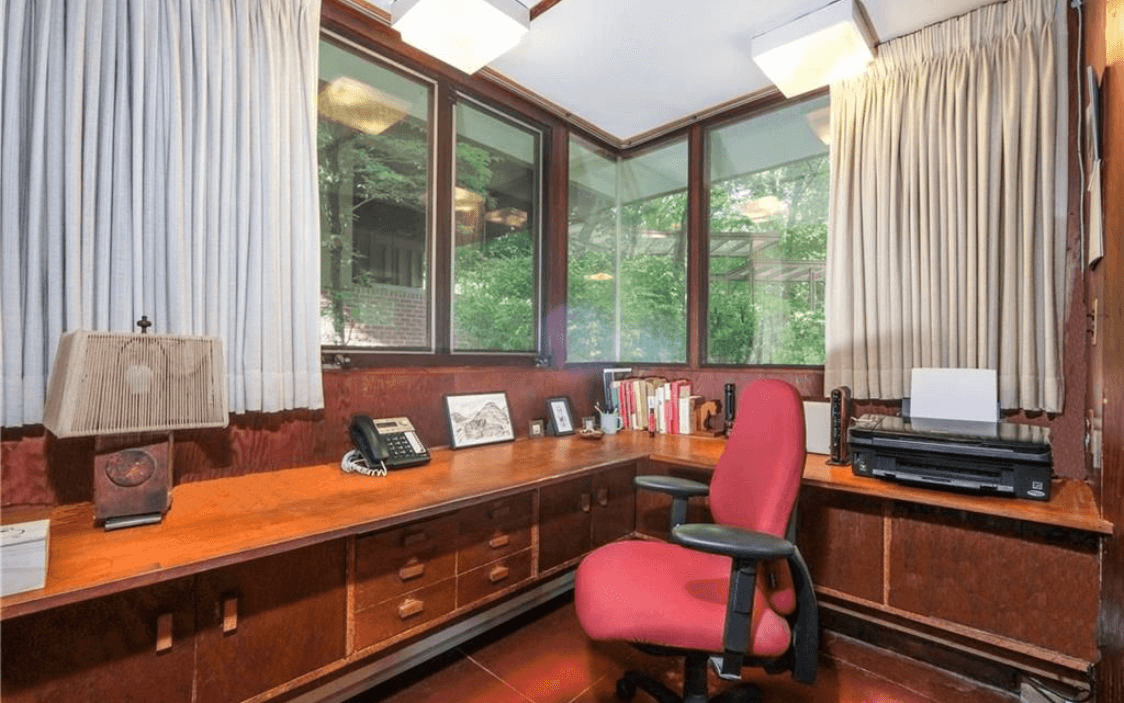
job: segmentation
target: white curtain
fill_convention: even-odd
[[[1014,0],[984,8],[883,45],[867,74],[831,87],[831,198],[828,238],[825,387],[849,385],[857,398],[895,399],[909,396],[910,370],[915,367],[997,368],[1002,407],[1060,411],[1063,397],[1061,352],[1065,286],[1065,222],[1058,209],[1058,155],[1067,138],[1056,117],[1065,93],[1059,94],[1057,32],[1064,33],[1054,0]]]
[[[0,9],[0,201],[2,425],[15,426],[40,422],[47,379],[60,333],[74,328],[129,332],[143,313],[154,322],[153,332],[220,336],[225,346],[232,412],[323,406],[318,343],[319,229],[315,130],[320,0],[18,0]]]

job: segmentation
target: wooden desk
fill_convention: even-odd
[[[36,662],[16,662],[8,654],[45,627],[65,632],[77,617],[89,620],[80,629],[137,621],[129,637],[176,641],[160,665],[183,659],[166,681],[169,701],[195,686],[206,693],[210,674],[183,651],[215,651],[236,636],[274,647],[278,633],[254,634],[251,618],[278,620],[268,626],[296,629],[310,617],[308,628],[324,632],[323,654],[311,661],[290,661],[288,678],[268,677],[250,686],[225,682],[213,699],[269,698],[334,675],[428,629],[440,626],[573,567],[587,549],[630,532],[638,522],[633,494],[618,495],[636,471],[711,471],[725,445],[722,440],[626,432],[597,442],[568,437],[527,440],[457,451],[434,450],[432,463],[375,478],[343,473],[333,464],[178,485],[164,523],[108,533],[93,527],[92,505],[80,504],[53,509],[47,587],[0,600],[0,617],[4,618],[5,684],[17,666],[36,668]],[[1079,579],[1097,579],[1096,560],[1088,554],[1098,535],[1112,534],[1112,525],[1101,518],[1087,486],[1077,481],[1057,481],[1049,503],[969,496],[905,487],[852,475],[848,467],[830,467],[813,454],[806,467],[801,541],[827,607],[904,627],[1048,676],[1078,669],[1094,656],[1095,611],[1087,614],[1083,599],[1076,612],[1079,634],[1058,650],[1008,627],[1007,621],[982,624],[954,613],[939,618],[900,598],[917,596],[910,580],[908,540],[954,539],[958,548],[986,542],[984,550],[1013,549],[1016,555],[1076,569]],[[452,608],[425,625],[407,629],[375,645],[356,643],[356,624],[364,610],[356,604],[357,542],[408,525],[459,519],[452,532],[471,531],[473,521],[506,499],[528,501],[531,513],[525,579],[465,604],[446,594]],[[119,686],[132,674],[152,678],[152,668],[121,655],[128,665],[64,651],[85,674],[107,670],[104,685]],[[234,615],[233,631],[222,632],[241,592],[258,593],[261,613]],[[1032,561],[1006,578],[1034,592],[1041,576]],[[450,593],[465,592],[471,575],[455,566]],[[942,564],[923,563],[919,573],[956,572],[945,553]],[[448,553],[465,554],[470,547],[452,539]],[[563,537],[585,531],[577,546],[561,544]],[[307,612],[294,610],[296,601],[311,603]],[[421,606],[398,603],[399,613]],[[152,624],[133,617],[138,607]],[[276,583],[293,584],[275,596]],[[512,562],[511,574],[525,567]]]

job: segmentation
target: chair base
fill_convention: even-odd
[[[658,703],[761,703],[762,697],[760,689],[751,684],[744,684],[718,694],[712,698],[707,698],[707,666],[710,656],[704,653],[692,652],[685,654],[683,695],[679,695],[660,682],[645,673],[636,671],[628,671],[616,683],[616,694],[619,699],[627,701],[632,699],[638,689],[646,692]]]

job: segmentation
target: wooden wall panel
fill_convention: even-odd
[[[970,626],[1090,661],[1096,660],[1095,626],[1099,591],[1098,543],[1095,537],[1000,519],[901,504],[894,507],[889,529],[889,606]]]
[[[884,579],[883,514],[882,501],[872,500],[809,488],[801,491],[799,506],[799,529],[797,542],[804,556],[815,584],[877,603],[883,603]]]

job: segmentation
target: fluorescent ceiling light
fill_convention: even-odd
[[[528,8],[516,0],[396,0],[392,7],[392,25],[401,35],[403,41],[467,73],[472,74],[516,45],[529,28],[530,16]]]
[[[758,66],[786,97],[793,97],[861,73],[873,58],[875,40],[864,13],[854,0],[837,0],[823,8],[813,11],[775,29],[754,37],[751,41],[751,53]]]
[[[380,134],[404,118],[409,108],[406,102],[384,93],[373,87],[353,78],[342,76],[327,84],[320,93],[318,103],[320,114],[326,118],[371,135]]]

